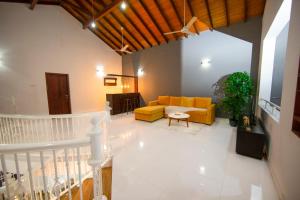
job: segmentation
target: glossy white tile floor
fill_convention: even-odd
[[[164,119],[151,123],[139,121],[135,121],[132,114],[114,116],[111,126],[112,144],[114,151],[112,198],[114,200],[226,200],[277,200],[278,198],[266,162],[238,155],[235,152],[235,144],[236,130],[228,125],[227,120],[218,118],[212,126],[192,123],[188,129],[183,122],[178,123],[174,121],[172,126],[168,128],[168,121]]]

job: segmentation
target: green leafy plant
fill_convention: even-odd
[[[226,79],[225,83],[224,92],[225,96],[222,101],[221,105],[223,108],[229,115],[230,120],[237,122],[240,118],[241,115],[247,112],[252,102],[252,97],[254,93],[254,88],[252,79],[247,72],[237,72],[232,74]]]

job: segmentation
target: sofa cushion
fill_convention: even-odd
[[[192,97],[182,97],[181,100],[181,106],[188,107],[193,107],[194,105],[194,98]]]
[[[180,112],[184,113],[190,111],[201,111],[205,112],[208,110],[205,108],[199,108],[191,107],[175,106],[166,106],[165,109],[165,114],[176,113],[176,112]]]
[[[137,109],[136,108],[134,112],[136,113],[143,114],[147,114],[149,115],[161,112],[163,113],[164,111],[165,106],[161,105],[156,105],[158,106],[152,106],[142,107]]]
[[[168,105],[175,106],[181,106],[181,97],[175,97],[171,96],[170,99],[170,104]]]
[[[211,105],[212,101],[213,100],[209,97],[195,97],[194,100],[194,106],[197,108],[207,108]]]
[[[158,103],[161,105],[169,105],[170,103],[170,97],[168,96],[158,96]]]

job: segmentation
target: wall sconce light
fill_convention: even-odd
[[[96,67],[96,75],[99,77],[104,77],[105,76],[104,67],[105,66],[99,65]]]
[[[211,62],[210,64],[210,59],[209,59],[205,58],[207,59],[202,59],[201,64],[203,67],[207,67],[210,66]]]
[[[143,76],[144,75],[144,71],[143,68],[139,68],[137,74],[139,77]]]

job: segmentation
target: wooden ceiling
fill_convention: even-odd
[[[121,32],[121,27],[123,27],[124,39],[124,43],[129,45],[129,50],[136,51],[167,43],[170,41],[181,39],[184,35],[180,33],[165,35],[163,33],[182,29],[184,22],[183,11],[184,5],[183,0],[125,0],[127,4],[127,8],[123,10],[119,7],[123,0],[0,0],[1,1],[29,3],[32,10],[36,4],[45,4],[60,5],[68,12],[82,23],[83,28],[87,28],[95,34],[108,45],[114,49],[120,49],[122,45]],[[221,27],[227,26],[239,22],[245,22],[251,17],[258,16],[262,16],[265,4],[265,0],[186,0],[186,21],[188,22],[193,15],[199,18],[190,31],[200,34],[201,31],[210,30]],[[93,14],[97,27],[92,29],[90,25],[93,20]]]

